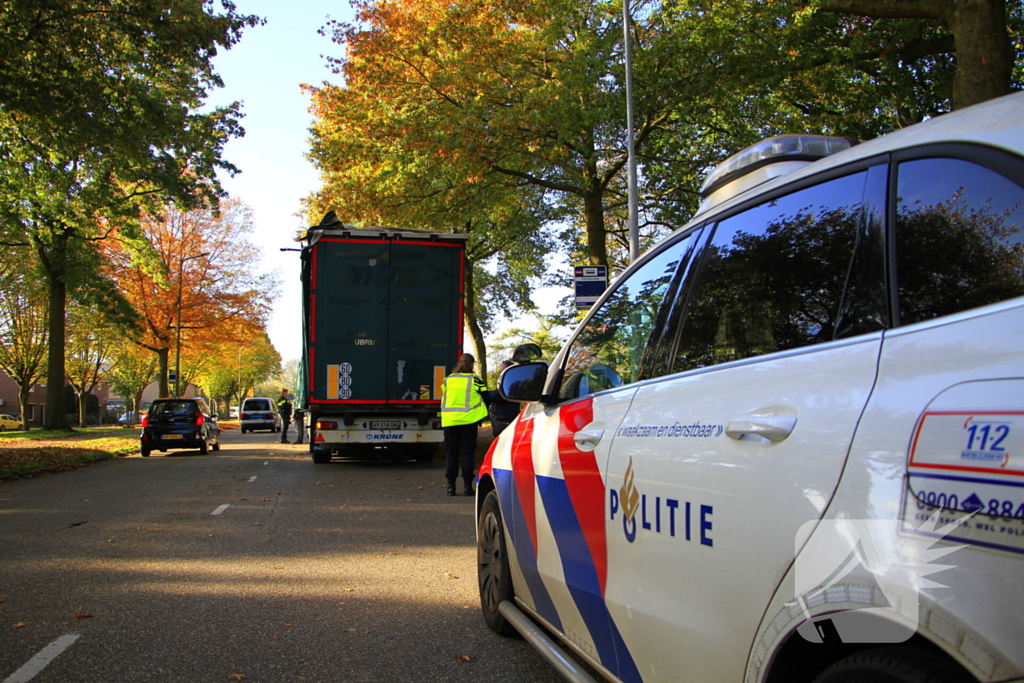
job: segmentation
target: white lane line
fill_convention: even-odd
[[[248,479],[249,484],[250,483],[256,481],[257,477],[258,476],[253,476]]]
[[[211,514],[211,516],[221,516],[226,509],[230,507],[230,504],[223,504],[214,510]]]
[[[4,680],[3,683],[27,683],[39,673],[51,662],[75,642],[81,634],[69,634],[60,637],[48,645],[31,659],[27,663]]]

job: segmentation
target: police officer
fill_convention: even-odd
[[[288,443],[287,435],[291,420],[292,412],[292,404],[287,389],[282,389],[281,394],[277,402],[277,409],[282,419],[281,443]]]
[[[492,435],[496,437],[515,420],[519,413],[521,408],[521,404],[508,401],[501,397],[500,392],[496,389],[489,392],[490,399],[489,404],[489,412],[492,431]],[[500,369],[503,371],[515,363],[510,360],[504,360]]]
[[[463,354],[453,372],[442,381],[441,417],[447,458],[446,462],[447,492],[450,497],[456,495],[455,482],[459,472],[460,463],[464,482],[463,495],[473,495],[474,466],[478,426],[488,415],[486,402],[488,398],[486,386],[482,380],[474,374],[475,358],[469,354]]]
[[[299,444],[304,444],[305,424],[305,410],[299,409],[294,410],[294,415],[297,437],[294,443]]]

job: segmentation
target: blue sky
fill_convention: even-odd
[[[263,249],[263,270],[278,272],[283,287],[267,329],[283,361],[300,358],[301,350],[299,259],[297,252],[283,252],[279,249],[297,246],[290,240],[306,223],[300,215],[302,198],[318,187],[318,173],[305,158],[311,118],[308,112],[309,98],[299,89],[302,83],[319,84],[326,80],[339,81],[331,74],[322,55],[340,56],[340,47],[316,32],[330,18],[348,21],[353,13],[347,1],[296,0],[287,4],[276,0],[236,0],[238,12],[265,17],[266,25],[245,30],[240,44],[216,57],[215,66],[226,86],[209,97],[211,105],[237,101],[243,102],[245,137],[228,142],[224,156],[243,171],[235,177],[222,179],[228,192],[252,207],[255,218],[253,241]]]

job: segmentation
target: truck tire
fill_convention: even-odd
[[[486,496],[478,519],[478,580],[482,611],[489,629],[501,635],[510,636],[518,633],[498,610],[499,604],[506,600],[512,600],[514,593],[500,508],[496,491],[491,490]]]

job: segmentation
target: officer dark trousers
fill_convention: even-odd
[[[444,442],[446,450],[446,476],[448,483],[449,495],[455,495],[455,482],[458,476],[460,464],[464,485],[463,491],[464,495],[472,495],[473,491],[476,443],[477,442],[478,423],[444,427]]]

